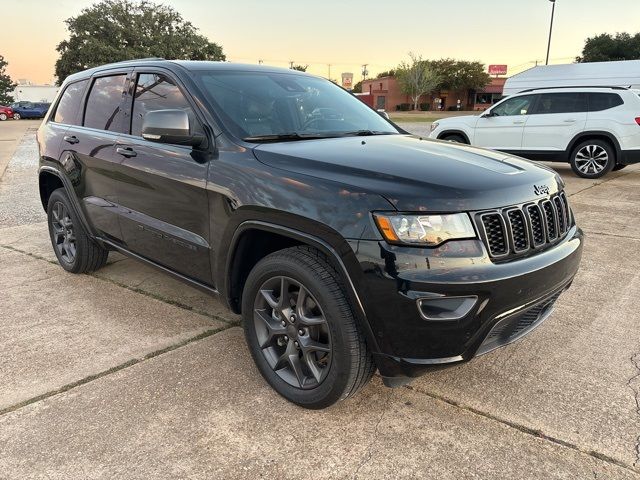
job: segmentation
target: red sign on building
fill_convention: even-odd
[[[488,68],[488,73],[491,75],[506,75],[507,73],[507,65],[489,65]]]

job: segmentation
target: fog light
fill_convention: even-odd
[[[421,298],[417,299],[417,303],[420,314],[425,320],[434,320],[438,321],[449,320],[457,320],[462,318],[470,312],[477,302],[478,296],[466,296],[450,297],[444,296],[433,298]]]

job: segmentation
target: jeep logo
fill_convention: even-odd
[[[537,195],[545,195],[549,194],[550,189],[549,188],[547,185],[534,185],[534,193]]]

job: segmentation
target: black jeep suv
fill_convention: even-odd
[[[242,314],[247,343],[260,373],[280,395],[307,408],[323,408],[358,391],[378,369],[387,386],[399,385],[435,366],[468,360],[521,337],[546,319],[559,295],[570,285],[580,263],[583,239],[569,207],[561,179],[553,171],[510,155],[411,136],[329,81],[295,71],[235,64],[147,59],[104,66],[69,76],[38,132],[40,194],[48,219],[51,241],[62,268],[77,274],[102,268],[111,249],[129,255],[225,300],[231,310]]]

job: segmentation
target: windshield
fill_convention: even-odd
[[[221,119],[234,135],[248,141],[313,138],[346,135],[366,135],[399,133],[392,125],[360,101],[328,80],[299,74],[256,72],[226,72],[207,71],[195,73],[197,80],[214,105]]]

